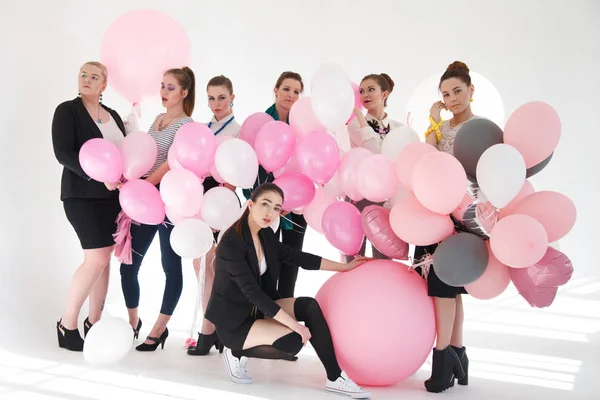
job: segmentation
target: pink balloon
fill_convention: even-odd
[[[147,181],[140,179],[135,179],[127,182],[121,187],[119,195],[119,201],[123,210],[131,219],[140,223],[151,225],[155,225],[163,223],[165,219],[165,206],[162,200],[158,189],[153,185]]]
[[[566,196],[560,193],[551,191],[542,191],[528,195],[517,203],[510,212],[510,214],[520,214],[532,217],[542,224],[548,235],[548,241],[553,242],[563,238],[574,226],[577,216],[577,211],[575,206],[571,200]]]
[[[338,175],[340,183],[340,186],[344,193],[353,201],[361,201],[364,197],[358,190],[356,185],[357,179],[357,167],[360,162],[373,155],[369,150],[361,147],[356,147],[346,152],[342,158],[338,171]]]
[[[304,137],[298,144],[295,151],[295,155],[300,171],[319,185],[323,185],[331,179],[337,170],[340,163],[340,150],[334,138],[326,132],[315,131],[307,134]]]
[[[467,178],[466,173],[460,162],[456,158],[449,154],[444,152],[435,152],[423,156],[414,168],[412,186],[416,197],[421,203],[425,207],[434,212],[445,215],[449,214],[456,209],[464,198],[465,188],[467,184]]]
[[[240,139],[245,140],[254,150],[255,140],[257,135],[261,128],[266,124],[275,120],[271,116],[263,112],[259,112],[253,114],[246,118],[242,125],[240,129]]]
[[[165,210],[166,216],[170,222],[174,225],[176,225],[182,221],[191,217],[180,214],[169,207],[165,205]]]
[[[422,206],[414,196],[407,196],[397,202],[392,209],[390,215],[390,223],[393,230],[399,238],[408,243],[423,246],[429,245],[437,243],[450,236],[454,230],[454,225],[449,216],[439,214],[429,210]]]
[[[354,108],[361,110],[363,109],[363,105],[362,100],[360,93],[360,89],[359,85],[353,82],[351,82],[352,90],[353,88],[355,102],[354,104]],[[355,118],[354,112],[353,110],[351,114],[346,124],[346,125],[353,119]]]
[[[160,87],[161,79],[165,71],[171,68],[189,65],[191,60],[191,44],[185,31],[179,23],[168,15],[155,10],[144,9],[126,12],[116,19],[109,27],[105,33],[101,44],[101,59],[108,71],[110,85],[131,103],[140,103],[143,97],[157,94]]]
[[[328,206],[323,213],[322,222],[322,230],[327,240],[336,248],[345,254],[350,255],[356,255],[361,247],[365,237],[362,227],[360,211],[353,204],[343,201],[339,201]]]
[[[203,185],[195,174],[188,170],[184,169],[169,170],[162,178],[160,186],[160,194],[163,201],[171,210],[179,214],[189,217],[196,215],[199,212],[203,196]]]
[[[392,385],[412,376],[425,362],[431,351],[435,336],[435,314],[432,299],[427,296],[427,287],[425,282],[415,271],[410,271],[402,264],[387,260],[375,260],[367,263],[351,271],[335,274],[323,285],[316,296],[330,329],[340,367],[354,380],[360,385],[379,386]]]
[[[382,202],[394,196],[396,193],[398,185],[398,180],[396,174],[396,170],[394,162],[388,157],[382,154],[376,154],[368,157],[361,161],[356,168],[356,187],[359,193],[367,199],[373,202]]]
[[[209,172],[210,174],[217,182],[222,183],[226,183],[225,179],[221,177],[216,168],[216,164],[213,164],[210,169]],[[217,149],[225,141],[233,139],[233,137],[228,135],[218,135],[220,136],[216,136]]]
[[[314,199],[303,209],[303,214],[309,226],[319,233],[323,233],[322,226],[322,220],[324,211],[326,210],[328,206],[338,201],[336,197],[331,194],[323,187],[316,188]]]
[[[315,187],[312,181],[304,175],[300,173],[287,173],[274,180],[273,183],[280,187],[284,193],[285,197],[282,209],[291,211],[305,206],[311,202],[315,195]]]
[[[412,143],[404,147],[399,153],[396,165],[396,170],[399,181],[411,192],[413,192],[413,173],[418,162],[427,154],[436,153],[437,149],[428,143],[418,142],[416,143]]]
[[[79,154],[79,161],[83,170],[88,176],[97,181],[105,183],[112,183],[119,182],[122,176],[123,166],[123,159],[117,147],[111,142],[105,139],[98,138],[94,138],[85,142],[81,148]]]
[[[539,101],[534,101],[523,105],[513,112],[506,123],[503,137],[504,143],[508,144],[516,148],[522,155],[526,163],[526,167],[530,168],[543,161],[553,153],[557,146],[561,135],[561,120],[556,111],[549,104]]]
[[[510,215],[497,222],[494,227],[491,233],[490,238],[491,249],[498,260],[509,267],[518,268],[525,268],[538,262],[544,255],[548,246],[548,236],[542,224],[530,216],[524,215]]]
[[[167,162],[168,162],[169,169],[173,170],[176,169],[183,169],[183,166],[178,162],[175,150],[172,145],[168,152]]]
[[[278,121],[272,121],[264,125],[257,134],[254,146],[259,162],[267,172],[272,172],[284,166],[290,159],[294,153],[296,142],[296,138],[290,126],[284,122]]]
[[[477,299],[485,300],[495,298],[504,292],[510,283],[511,280],[508,267],[500,262],[494,255],[488,243],[487,244],[489,256],[488,264],[482,276],[474,282],[465,286],[465,288],[470,295]]]
[[[150,170],[156,162],[158,150],[156,142],[152,136],[145,132],[137,131],[128,134],[120,144],[119,149],[123,159],[124,164],[123,171],[123,176],[129,180],[140,178]]]
[[[289,173],[296,172],[300,172],[300,170],[295,156],[292,156],[288,163],[281,168],[273,172],[274,177],[277,178],[284,174]]]
[[[531,194],[535,193],[535,190],[530,182],[526,180],[521,190],[517,195],[507,206],[502,208],[499,213],[498,219],[501,219],[511,214],[517,204],[523,199]]]
[[[308,133],[315,131],[326,132],[326,128],[321,124],[313,112],[310,97],[304,96],[297,100],[293,105],[290,111],[289,117],[290,125],[297,136],[301,137]]]
[[[191,122],[181,126],[175,136],[173,146],[178,162],[186,169],[191,171],[199,177],[205,177],[208,173],[215,160],[216,146],[217,148],[216,139],[212,130],[203,124],[195,122]]]
[[[363,229],[367,238],[368,238],[374,247],[384,255],[393,259],[404,260],[408,260],[409,249],[409,245],[398,237],[393,231],[390,225],[390,210],[374,205],[365,208],[362,212],[361,216]]]

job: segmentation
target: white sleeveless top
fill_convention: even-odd
[[[259,264],[260,270],[260,274],[261,276],[266,272],[267,268],[266,260],[264,256],[263,258]]]
[[[118,147],[121,142],[124,138],[124,136],[122,132],[116,123],[111,115],[109,121],[105,123],[101,123],[95,122],[102,134],[103,138],[109,141]]]

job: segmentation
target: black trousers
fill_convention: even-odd
[[[282,237],[282,243],[288,245],[297,250],[302,251],[307,224],[305,218],[301,215],[291,213],[286,216],[291,219],[294,224],[291,230],[280,229]],[[281,271],[281,273],[278,285],[278,290],[282,298],[289,298],[294,297],[295,286],[298,274],[298,266],[286,265]]]

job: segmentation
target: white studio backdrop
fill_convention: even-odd
[[[54,109],[59,103],[77,96],[77,73],[82,62],[99,59],[102,36],[109,24],[125,11],[148,7],[167,13],[182,25],[191,39],[197,86],[195,121],[209,121],[204,89],[211,76],[222,74],[233,79],[236,117],[241,121],[252,112],[263,111],[273,103],[273,86],[280,73],[288,69],[302,74],[309,96],[311,75],[324,61],[341,64],[355,83],[368,73],[387,72],[396,83],[387,111],[390,117],[405,123],[409,110],[415,126],[421,126],[431,104],[439,98],[430,77],[440,75],[448,64],[458,59],[467,63],[476,76],[484,77],[488,103],[478,103],[478,80],[474,80],[476,91],[474,107],[479,114],[503,121],[519,106],[537,99],[553,105],[562,119],[562,138],[550,165],[531,181],[537,190],[556,190],[570,197],[578,208],[578,224],[559,246],[573,261],[576,276],[600,278],[596,253],[598,234],[599,153],[600,145],[596,124],[600,89],[600,4],[593,0],[470,1],[466,0],[407,2],[396,1],[316,0],[289,2],[274,0],[213,2],[203,1],[105,1],[94,3],[70,1],[50,2],[3,2],[1,6],[2,89],[0,113],[3,122],[0,158],[2,224],[0,240],[0,334],[15,343],[55,343],[54,324],[63,311],[69,280],[83,257],[76,238],[59,201],[61,167],[53,156],[50,127]],[[141,314],[148,329],[159,311],[164,279],[157,243],[153,244],[140,274],[142,292]],[[184,263],[185,288],[174,318],[183,335],[191,323],[196,286],[190,261]],[[107,306],[111,314],[126,315],[121,293],[118,265],[114,259]],[[297,288],[298,295],[314,295],[329,274],[301,272]],[[307,236],[305,249],[335,259],[338,253],[312,230]],[[161,108],[158,96],[142,103],[141,129],[147,129]],[[132,106],[109,87],[103,101],[125,118]],[[417,89],[432,88],[428,94]],[[85,306],[80,318],[87,316]],[[414,104],[426,104],[416,110]]]

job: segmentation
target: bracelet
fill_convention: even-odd
[[[437,141],[441,141],[441,133],[440,128],[443,122],[443,121],[440,117],[440,121],[438,125],[435,121],[430,115],[429,119],[431,124],[431,127],[424,133],[425,138],[427,138],[429,134],[435,131],[436,135]]]

